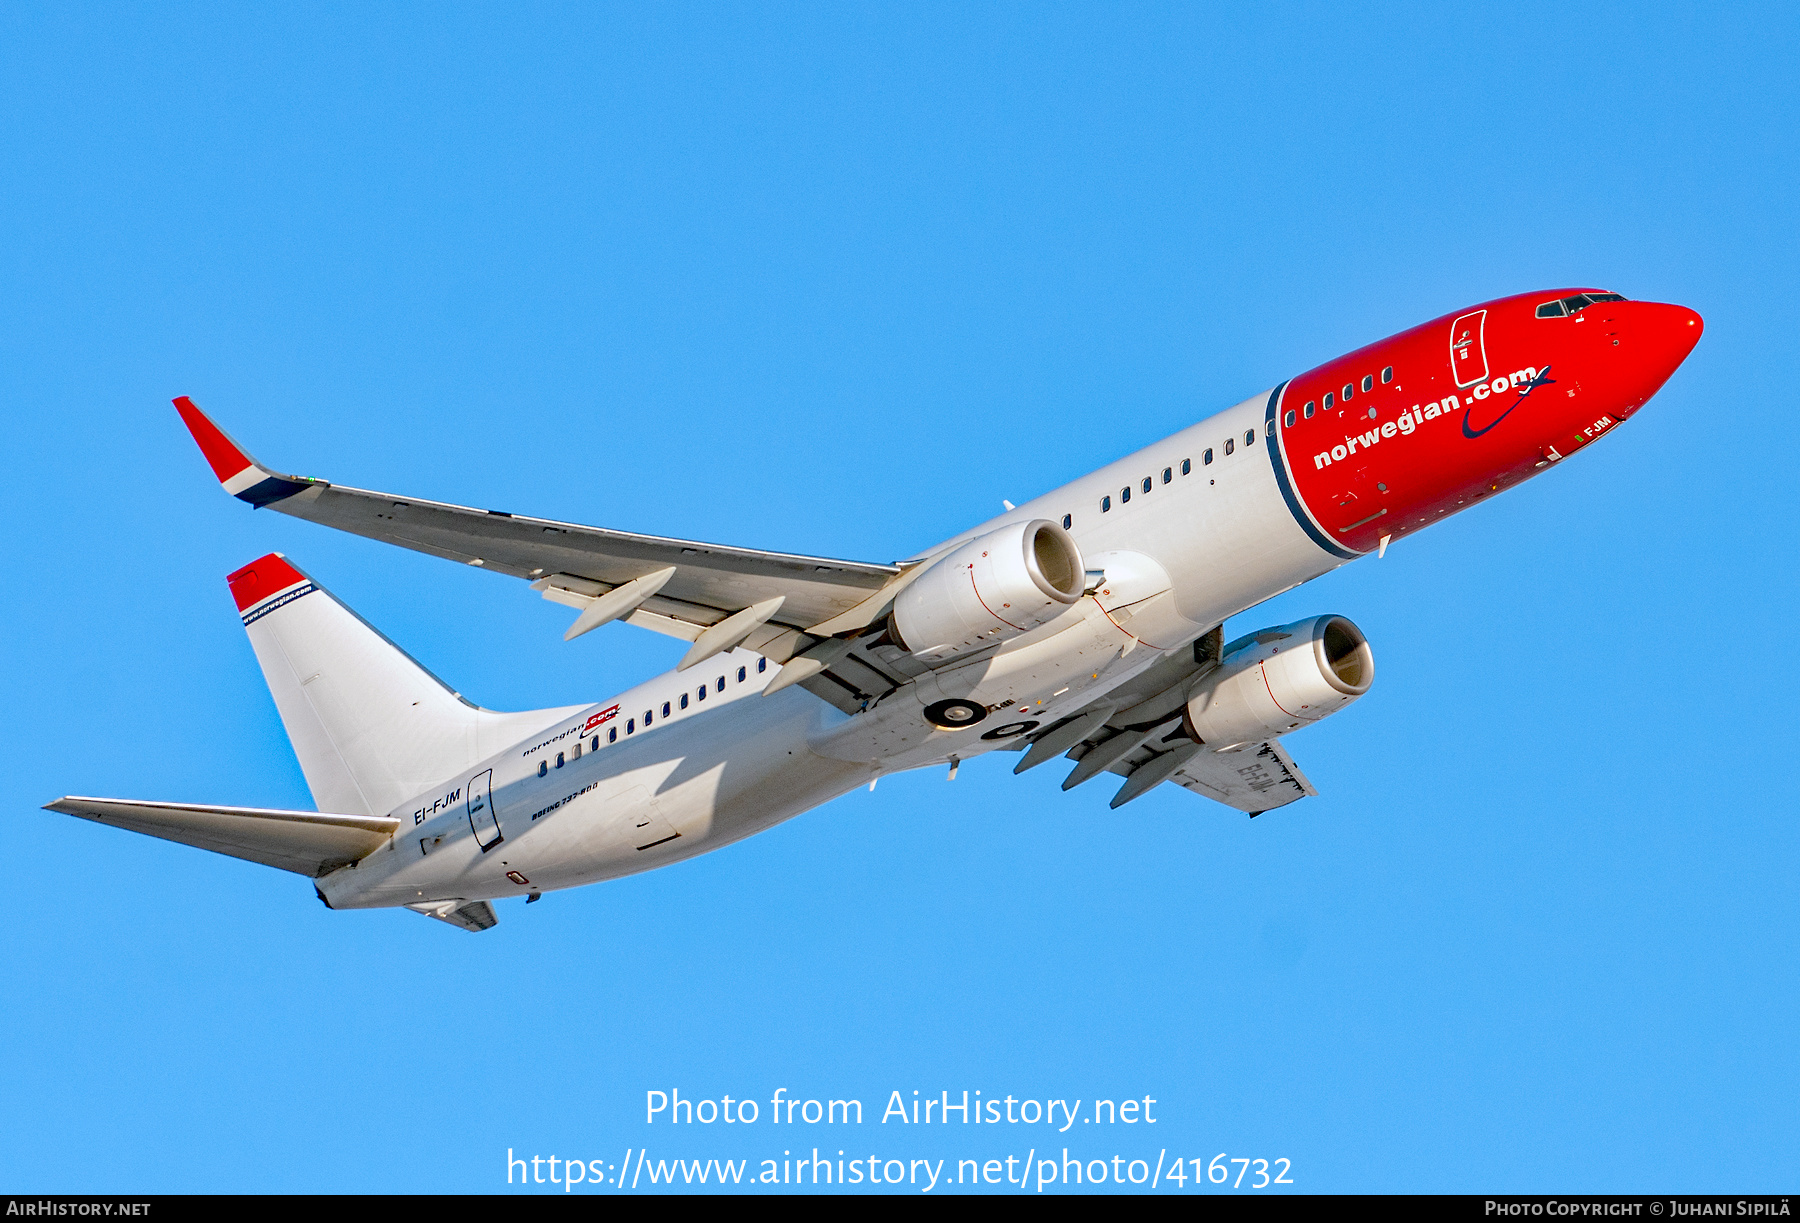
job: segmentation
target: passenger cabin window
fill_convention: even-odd
[[[1173,473],[1171,468],[1165,467],[1162,473],[1162,481],[1165,485],[1171,482]]]
[[[716,681],[716,690],[720,692],[724,692],[726,685],[726,680],[724,676],[719,676]]]
[[[592,737],[590,750],[598,752],[600,746],[600,736],[597,734]]]
[[[697,689],[697,699],[703,701],[706,699],[707,687],[703,684]]]
[[[1112,507],[1112,503],[1110,495],[1102,497],[1100,507],[1102,513],[1109,512]]]
[[[1361,384],[1361,388],[1365,393],[1372,391],[1374,383],[1373,375],[1365,375]]]
[[[1214,460],[1214,452],[1212,448],[1207,448],[1203,454],[1203,465],[1210,465]]]
[[[679,703],[680,708],[685,709],[689,707],[689,695],[685,692],[680,696]]]
[[[737,681],[741,683],[745,681],[746,677],[746,668],[741,666],[737,669]]]
[[[766,671],[767,663],[766,657],[762,658],[760,657],[756,667],[757,673],[762,673]]]
[[[1244,442],[1247,447],[1254,445],[1256,434],[1254,429],[1245,431],[1244,438]]]
[[[548,762],[540,759],[539,767],[537,773],[538,777],[543,777],[547,775],[548,771]]]
[[[1184,476],[1191,473],[1191,460],[1185,458],[1181,464],[1181,474]]]
[[[1150,476],[1142,479],[1142,490],[1145,494],[1152,490],[1153,486],[1153,480]]]
[[[1227,438],[1224,444],[1224,453],[1228,456],[1234,452],[1234,440]]]
[[[1347,383],[1341,388],[1340,397],[1342,401],[1346,401],[1353,396],[1354,388],[1353,384]]]
[[[1072,528],[1072,515],[1068,514],[1065,514],[1062,519],[1062,524],[1065,530]]]
[[[556,756],[555,767],[559,769],[564,767],[565,762],[564,753],[558,752]]]
[[[575,760],[581,757],[583,750],[583,744],[578,741],[573,746],[570,753],[570,759]]]
[[[628,718],[626,726],[626,732],[628,736],[635,732],[635,720]]]
[[[1130,486],[1126,486],[1121,489],[1121,495],[1120,497],[1121,503],[1129,502],[1131,495],[1131,490]]]
[[[1304,415],[1307,419],[1311,419],[1315,415],[1316,409],[1316,405],[1315,401],[1308,401],[1304,408]]]
[[[1392,366],[1387,366],[1381,372],[1381,381],[1384,385],[1392,382],[1394,370]]]
[[[653,723],[653,711],[647,710],[643,718],[646,728],[649,728]]]
[[[1322,403],[1324,408],[1328,410],[1334,406],[1334,394],[1329,392],[1324,395]]]
[[[1296,414],[1294,410],[1290,409],[1285,412],[1283,422],[1285,427],[1293,427],[1296,422]]]
[[[667,718],[671,716],[671,706],[669,702],[664,702],[661,709],[662,717]]]
[[[609,729],[608,742],[613,743],[617,741],[618,735],[618,728],[615,726]]]

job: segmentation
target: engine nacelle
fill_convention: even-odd
[[[1365,636],[1352,622],[1341,616],[1323,615],[1257,633],[1229,644],[1219,668],[1201,679],[1186,706],[1182,727],[1195,741],[1219,751],[1285,734],[1316,722],[1344,708],[1369,690],[1374,674],[1372,652]]]
[[[1012,524],[965,543],[937,561],[897,596],[889,629],[898,644],[923,662],[936,662],[972,652],[1040,626],[1083,598],[1085,573],[1079,548],[1065,530],[1051,521],[1041,519]]]

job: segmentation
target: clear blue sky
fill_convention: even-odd
[[[1796,17],[1790,5],[1529,7],[1047,6],[339,7],[12,6],[0,14],[0,367],[9,408],[0,622],[11,917],[0,960],[0,1186],[10,1190],[504,1190],[504,1154],[778,1157],[783,1149],[981,1159],[1064,1145],[1087,1157],[1286,1156],[1307,1190],[1781,1190],[1800,1172],[1795,744]],[[1232,621],[1233,632],[1334,610],[1371,634],[1381,673],[1371,697],[1290,743],[1322,797],[1253,822],[1168,787],[1114,814],[1102,785],[1060,793],[1060,767],[1011,777],[1012,755],[887,780],[743,844],[671,870],[501,908],[499,928],[476,937],[404,912],[328,913],[303,879],[36,810],[64,792],[296,807],[311,805],[222,579],[235,566],[279,548],[475,700],[504,709],[592,700],[673,665],[680,645],[618,625],[564,645],[566,612],[510,581],[244,508],[218,490],[167,400],[189,393],[267,463],[351,484],[655,533],[880,561],[896,558],[1352,347],[1484,297],[1577,282],[1696,307],[1709,328],[1693,358],[1629,426],[1525,487]],[[874,1118],[893,1090],[1029,1098],[1156,1097],[1155,1130],[905,1130]],[[646,1089],[698,1097],[857,1096],[873,1111],[859,1131],[644,1127]]]

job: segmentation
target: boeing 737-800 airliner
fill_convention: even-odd
[[[1226,619],[1540,473],[1630,418],[1687,358],[1704,328],[1693,310],[1583,288],[1508,297],[1458,311],[1331,361],[897,564],[859,563],[652,537],[355,489],[278,473],[257,463],[185,397],[174,402],[223,488],[244,502],[518,578],[576,613],[568,639],[616,619],[692,643],[676,670],[593,705],[499,714],[463,700],[279,553],[261,557],[228,577],[232,593],[318,809],[307,812],[67,796],[48,808],[301,873],[330,908],[406,907],[473,931],[495,924],[491,900],[583,885],[672,863],[744,838],[889,773],[1019,749],[1018,773],[1063,755],[1074,763],[1063,789],[1112,773],[1116,808],[1166,781],[1253,816],[1316,793],[1287,750],[1285,737],[1357,701],[1375,677],[1371,645],[1347,617],[1324,614],[1224,640]]]

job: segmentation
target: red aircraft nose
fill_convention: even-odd
[[[1660,388],[1694,349],[1704,329],[1703,321],[1696,311],[1678,305],[1652,302],[1607,303],[1617,320],[1619,334],[1613,343],[1623,340],[1622,353],[1627,362],[1623,387],[1626,403],[1620,415],[1627,414],[1640,406]]]
[[[1643,302],[1636,303],[1641,320],[1633,319],[1633,329],[1642,329],[1645,336],[1661,353],[1671,373],[1686,358],[1696,345],[1704,329],[1703,321],[1696,311],[1683,306],[1661,303]]]

